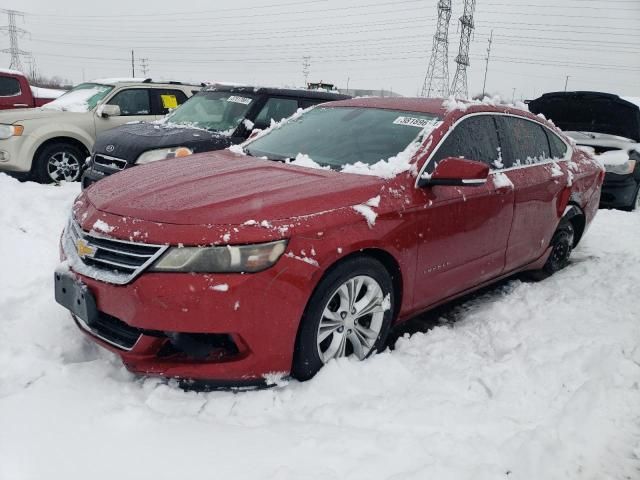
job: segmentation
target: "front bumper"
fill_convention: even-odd
[[[275,267],[256,274],[221,274],[145,273],[127,285],[112,285],[70,271],[66,272],[92,292],[99,321],[89,326],[75,315],[76,322],[82,331],[102,346],[119,355],[128,369],[135,373],[205,381],[225,386],[263,385],[265,376],[271,373],[286,374],[290,371],[298,325],[310,293],[310,277],[317,268],[283,255]],[[198,352],[190,347],[188,342],[201,337],[211,342],[210,352]]]
[[[31,170],[32,162],[32,158],[27,154],[31,140],[26,134],[19,136],[14,136],[7,139],[0,140],[0,171],[21,172],[27,172]]]
[[[621,175],[610,173],[606,173],[601,193],[600,204],[601,208],[629,208],[635,200],[635,196],[638,188],[639,182],[635,179],[633,174]]]

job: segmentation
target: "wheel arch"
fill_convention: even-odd
[[[377,260],[386,269],[390,276],[394,291],[395,302],[394,303],[394,320],[397,319],[402,304],[403,296],[404,282],[399,262],[392,254],[382,248],[374,247],[362,249],[352,252],[337,259],[326,268],[319,277],[309,298],[314,294],[322,279],[341,264],[346,261],[354,258],[363,257],[368,257]]]
[[[586,227],[586,215],[578,203],[572,200],[569,203],[561,220],[569,221],[572,225],[574,230],[573,248],[577,246],[583,235]]]
[[[66,136],[56,136],[47,139],[40,144],[36,149],[33,156],[32,169],[35,164],[35,161],[43,150],[49,146],[53,144],[60,143],[65,143],[70,144],[81,150],[86,156],[90,156],[90,148],[82,141],[74,137]]]

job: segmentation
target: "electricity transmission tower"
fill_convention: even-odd
[[[467,68],[470,64],[469,59],[469,49],[472,30],[474,29],[474,22],[473,18],[476,0],[465,0],[463,14],[460,18],[461,30],[461,34],[458,54],[455,60],[457,64],[456,72],[451,87],[451,95],[461,98],[468,98],[467,73]]]
[[[310,64],[311,57],[309,56],[303,56],[302,71],[304,77],[305,83],[305,88],[308,84],[308,77],[310,72],[310,68],[311,62]]]
[[[7,31],[9,36],[10,48],[0,50],[3,53],[9,53],[11,57],[9,68],[21,71],[24,69],[23,68],[20,56],[26,56],[31,54],[20,49],[18,45],[18,38],[28,32],[25,30],[17,27],[16,22],[16,17],[24,17],[24,13],[14,10],[0,9],[0,12],[8,14],[8,26],[0,27],[0,31]]]
[[[439,0],[438,5],[438,19],[436,32],[433,38],[432,50],[428,68],[423,85],[421,93],[421,97],[429,97],[433,92],[442,97],[447,97],[449,93],[448,57],[448,31],[451,14],[451,0]]]
[[[140,67],[142,71],[143,76],[146,77],[149,69],[149,65],[148,63],[149,59],[147,58],[142,58],[138,61],[140,61]]]

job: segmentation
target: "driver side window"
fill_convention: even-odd
[[[151,115],[151,111],[149,93],[149,89],[127,89],[119,92],[107,103],[111,105],[119,105],[122,116]]]
[[[427,173],[431,173],[438,162],[447,157],[457,157],[484,162],[493,169],[500,169],[504,167],[501,160],[501,155],[496,126],[493,117],[489,115],[476,115],[462,120],[441,144],[426,169]]]

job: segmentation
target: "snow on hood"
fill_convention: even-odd
[[[605,166],[623,165],[628,162],[629,158],[629,153],[625,150],[612,150],[603,153],[599,155],[595,155],[595,157],[599,162]]]
[[[53,89],[31,86],[30,88],[32,93],[34,97],[39,98],[57,98],[66,93],[66,90]]]
[[[240,157],[224,151],[189,156],[180,160],[180,170],[176,169],[174,160],[160,161],[131,169],[127,175],[114,175],[106,178],[85,192],[89,201],[100,211],[121,216],[162,223],[198,225],[241,225],[249,219],[283,220],[311,215],[347,207],[365,202],[379,193],[382,181],[376,178],[345,175],[332,171],[304,168],[251,157]]]
[[[90,88],[85,88],[68,92],[42,107],[48,110],[68,111],[70,112],[83,113],[89,111],[88,100],[94,96],[101,93],[106,87],[98,85]]]

